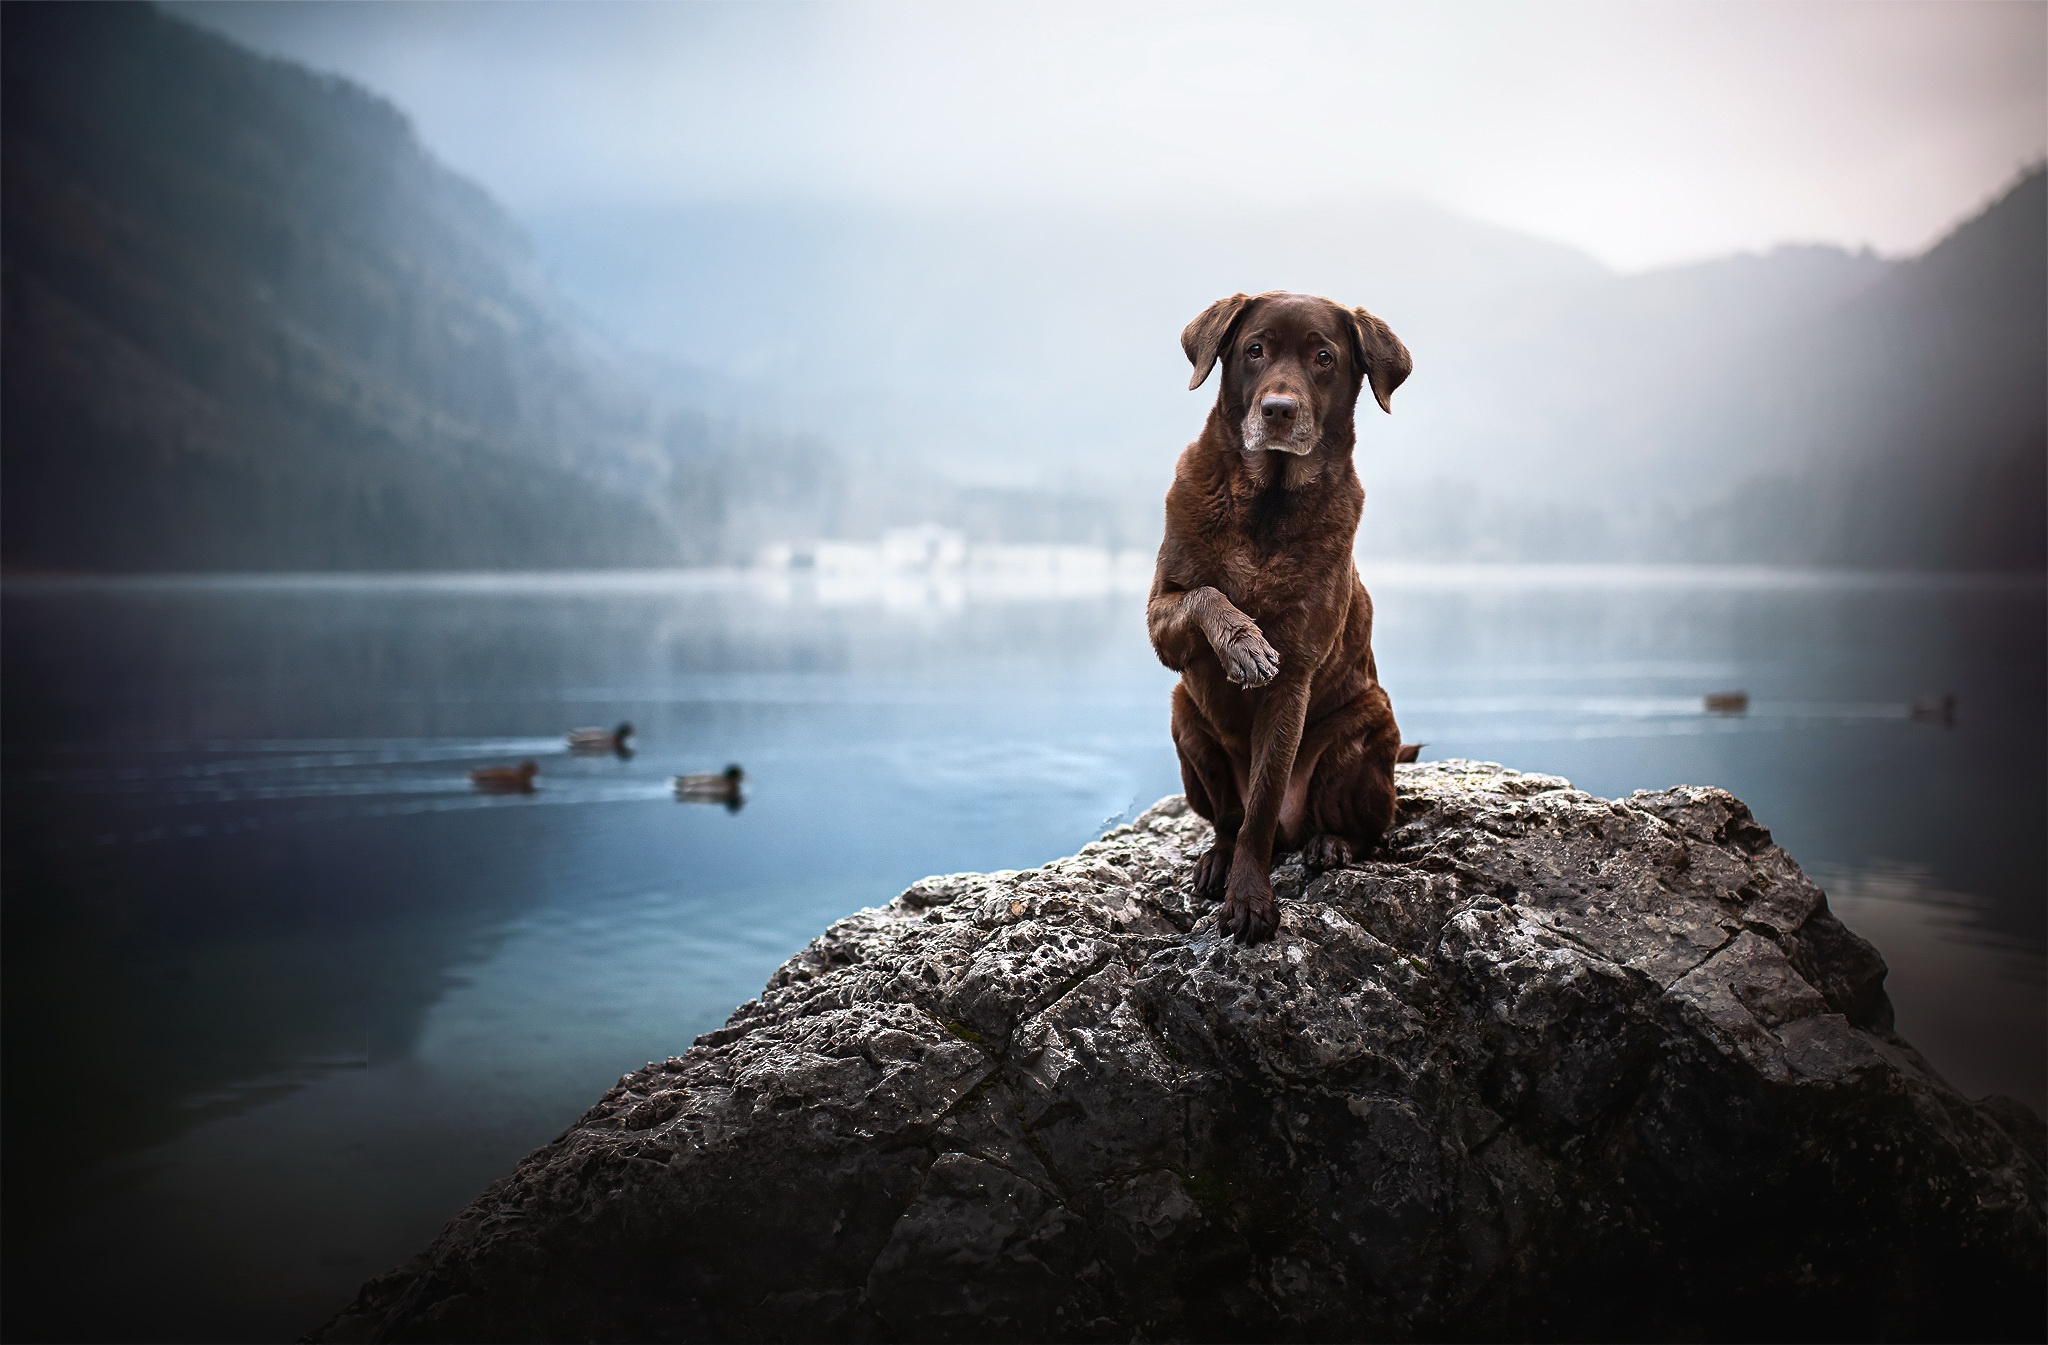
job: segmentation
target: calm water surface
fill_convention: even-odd
[[[829,922],[935,871],[1030,866],[1063,854],[1179,786],[1165,725],[1169,679],[1145,646],[1141,594],[1116,585],[1054,597],[912,581],[845,589],[733,576],[642,575],[543,579],[7,585],[4,602],[5,1334],[12,1339],[274,1339],[295,1337],[344,1303],[361,1281],[420,1249],[463,1202],[569,1123],[624,1071],[684,1049]],[[1962,1089],[2044,1101],[2044,594],[2039,582],[1934,583],[1751,572],[1400,569],[1367,567],[1380,611],[1378,654],[1404,730],[1430,757],[1473,756],[1562,775],[1602,795],[1688,781],[1738,792],[1890,961],[1900,1027]],[[668,776],[744,764],[749,791],[739,812],[675,802]],[[562,730],[623,719],[639,727],[636,757],[571,758]],[[487,799],[467,788],[469,768],[528,758],[543,767],[535,796]],[[1911,721],[1909,700],[1954,693],[1954,727]],[[1747,716],[1704,715],[1703,692],[1749,691]]]

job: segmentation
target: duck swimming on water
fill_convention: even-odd
[[[614,753],[628,756],[631,751],[630,743],[635,731],[631,722],[622,722],[614,728],[586,727],[572,729],[564,737],[571,752],[582,754]]]
[[[721,803],[736,812],[742,802],[741,785],[745,775],[740,766],[733,764],[720,773],[681,775],[673,777],[672,784],[677,798],[686,800]]]
[[[1908,717],[1913,721],[1939,724],[1948,727],[1953,727],[1956,721],[1956,699],[1952,693],[1939,696],[1923,696],[1915,698],[1908,706]]]
[[[538,764],[529,760],[516,767],[498,766],[479,768],[469,772],[469,778],[474,788],[487,793],[533,793],[535,788],[533,781],[539,772]]]

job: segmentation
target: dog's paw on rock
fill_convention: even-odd
[[[1223,893],[1233,853],[1230,847],[1219,844],[1211,846],[1197,861],[1192,880],[1192,888],[1197,895],[1211,897],[1219,896]]]
[[[1310,838],[1301,851],[1304,868],[1311,876],[1350,865],[1359,857],[1356,848],[1345,838],[1329,834],[1320,834]]]
[[[1219,913],[1219,927],[1243,943],[1256,944],[1271,938],[1277,930],[1280,922],[1279,907],[1271,892],[1253,892],[1227,895]]]

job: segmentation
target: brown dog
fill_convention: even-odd
[[[1248,943],[1269,938],[1280,922],[1269,879],[1274,847],[1301,849],[1312,871],[1338,866],[1367,851],[1393,820],[1399,733],[1370,650],[1372,607],[1351,555],[1364,496],[1353,462],[1354,410],[1364,382],[1383,410],[1412,367],[1408,350],[1377,317],[1322,298],[1278,292],[1218,300],[1186,327],[1181,337],[1198,388],[1220,362],[1222,387],[1201,436],[1182,453],[1166,501],[1166,528],[1146,614],[1152,643],[1164,665],[1182,674],[1172,700],[1172,728],[1189,805],[1216,825],[1216,841],[1195,868],[1196,891],[1223,897],[1221,927]]]

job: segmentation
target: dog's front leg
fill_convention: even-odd
[[[1252,688],[1270,683],[1279,671],[1279,656],[1255,622],[1215,587],[1203,586],[1188,590],[1156,590],[1147,605],[1148,630],[1157,654],[1168,667],[1180,672],[1195,655],[1197,633],[1210,646],[1230,681]]]
[[[1311,681],[1304,674],[1297,680],[1280,683],[1263,692],[1254,714],[1251,739],[1253,753],[1245,808],[1225,886],[1225,899],[1219,915],[1220,926],[1246,943],[1255,943],[1271,937],[1279,925],[1279,910],[1272,894],[1270,876],[1273,844],[1281,805],[1301,741]]]

